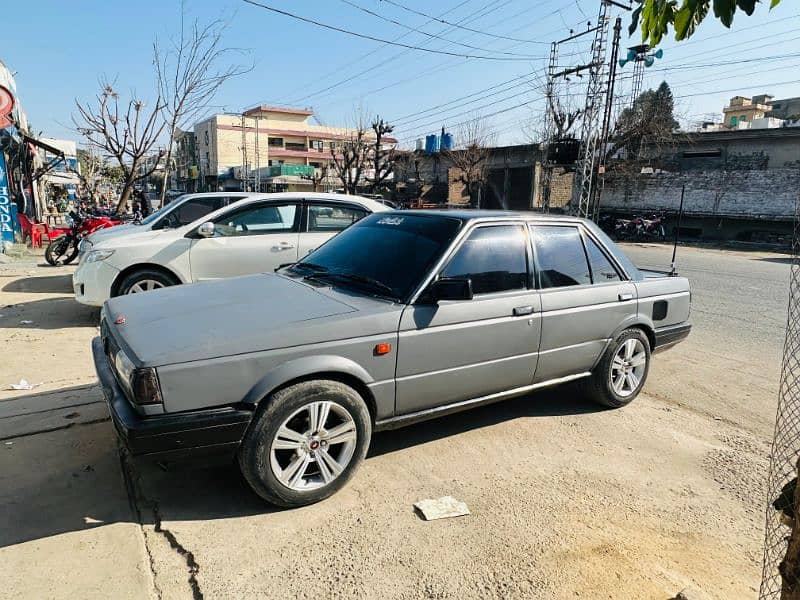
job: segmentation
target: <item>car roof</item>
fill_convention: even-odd
[[[445,217],[456,218],[465,221],[473,221],[499,219],[535,219],[550,220],[562,222],[585,222],[585,219],[573,216],[562,214],[548,214],[532,211],[514,211],[492,210],[460,209],[436,210],[424,209],[402,211],[404,215],[434,215]]]

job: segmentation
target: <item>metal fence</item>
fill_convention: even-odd
[[[789,293],[789,299],[777,414],[769,470],[763,571],[760,592],[760,600],[781,599],[782,580],[779,569],[785,555],[791,530],[781,512],[772,505],[783,494],[785,499],[784,487],[797,478],[797,463],[800,456],[800,196],[795,202],[795,211]]]

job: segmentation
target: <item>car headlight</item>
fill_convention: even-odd
[[[114,252],[114,250],[91,250],[86,255],[85,262],[88,263],[102,261],[106,259],[111,256]]]
[[[93,245],[91,241],[86,238],[84,238],[79,242],[78,247],[80,253],[84,253],[90,250],[91,246]]]

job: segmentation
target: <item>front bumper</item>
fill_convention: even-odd
[[[691,323],[680,323],[680,324],[657,328],[654,333],[655,335],[655,345],[652,352],[659,352],[670,348],[688,337],[692,327]]]
[[[113,283],[120,271],[103,260],[89,263],[84,262],[82,257],[78,267],[73,276],[72,282],[75,299],[80,303],[92,306],[101,306],[111,295],[111,288]]]
[[[194,458],[214,456],[233,457],[236,452],[253,415],[252,411],[230,407],[208,409],[179,413],[145,416],[138,414],[125,396],[114,375],[101,338],[97,337],[91,341],[95,367],[117,434],[132,454],[166,462]]]

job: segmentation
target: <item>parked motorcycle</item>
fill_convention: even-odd
[[[82,213],[78,211],[71,211],[68,216],[69,232],[50,241],[45,251],[45,258],[48,264],[55,266],[59,264],[69,264],[77,257],[79,250],[78,245],[82,238],[96,231],[114,226],[122,223],[123,219],[118,215]]]

